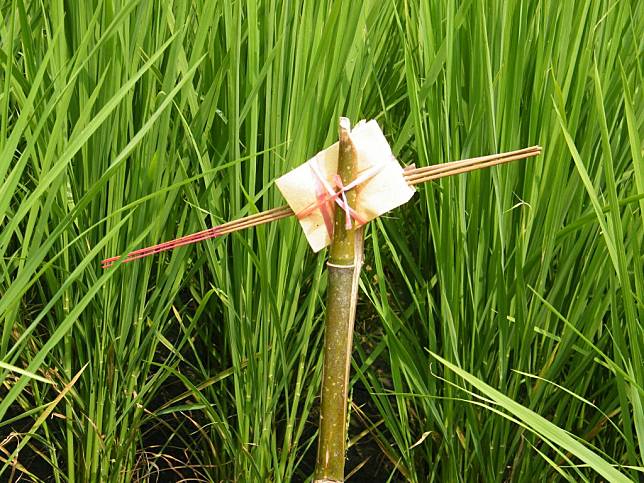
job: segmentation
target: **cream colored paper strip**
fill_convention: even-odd
[[[403,169],[393,155],[391,149],[378,124],[374,119],[368,122],[362,121],[355,126],[350,135],[358,155],[358,177],[367,173],[376,172],[357,186],[358,192],[355,209],[362,221],[367,222],[407,202],[416,191],[408,185],[403,175]],[[315,172],[323,177],[323,181],[335,187],[334,178],[337,172],[338,142],[319,153],[303,164],[276,180],[278,188],[293,211],[297,214],[317,204],[321,182]],[[306,215],[298,218],[311,247],[316,252],[330,244],[330,238],[322,212],[318,207]]]

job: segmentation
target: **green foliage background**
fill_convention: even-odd
[[[644,257],[643,75],[644,7],[636,0],[555,1],[269,0],[41,0],[1,0],[0,15],[0,479],[46,481],[172,481],[182,477],[210,481],[303,481],[312,473],[323,336],[324,254],[312,255],[295,220],[288,220],[103,271],[100,259],[283,204],[271,181],[335,140],[339,115],[378,120],[401,161],[421,166],[538,144],[545,148],[541,157],[424,186],[410,204],[369,225],[353,361],[349,464],[354,480],[391,481],[625,481],[642,478],[644,461]]]

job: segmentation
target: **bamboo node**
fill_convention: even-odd
[[[327,266],[328,266],[341,269],[354,269],[356,265],[354,264],[347,265],[343,264],[338,264],[328,261],[326,262]]]

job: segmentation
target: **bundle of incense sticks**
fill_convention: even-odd
[[[107,268],[120,261],[125,263],[190,244],[225,235],[233,232],[290,217],[296,215],[290,207],[283,206],[219,225],[209,229],[145,248],[136,250],[123,257],[118,256],[109,258],[102,261],[102,267]],[[527,158],[539,155],[542,151],[539,145],[519,150],[479,157],[419,168],[405,169],[404,174],[406,182],[411,186],[438,179]]]

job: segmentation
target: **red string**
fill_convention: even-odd
[[[353,219],[360,225],[365,224],[367,220],[360,216],[349,204],[345,193],[376,175],[385,166],[381,164],[365,171],[354,180],[346,185],[343,184],[340,176],[336,174],[333,179],[335,186],[330,185],[321,173],[315,161],[311,161],[309,165],[314,175],[316,193],[317,201],[296,213],[297,219],[304,219],[317,209],[321,212],[329,237],[333,239],[333,225],[331,221],[332,215],[334,213],[335,205],[329,203],[334,201],[339,207],[345,211],[345,225],[346,229],[351,229]]]
[[[317,203],[311,210],[311,213],[315,208],[319,208],[329,236],[332,240],[334,231],[334,205],[329,203],[333,199],[335,199],[336,194],[332,197],[328,195],[315,170],[311,168],[314,174]],[[303,216],[302,211],[295,215],[301,220]]]
[[[341,195],[344,207],[345,213],[345,229],[349,230],[352,227],[351,212],[352,211],[349,205],[348,200],[346,196],[346,191],[341,178],[337,173],[334,177],[335,184],[339,188]]]

